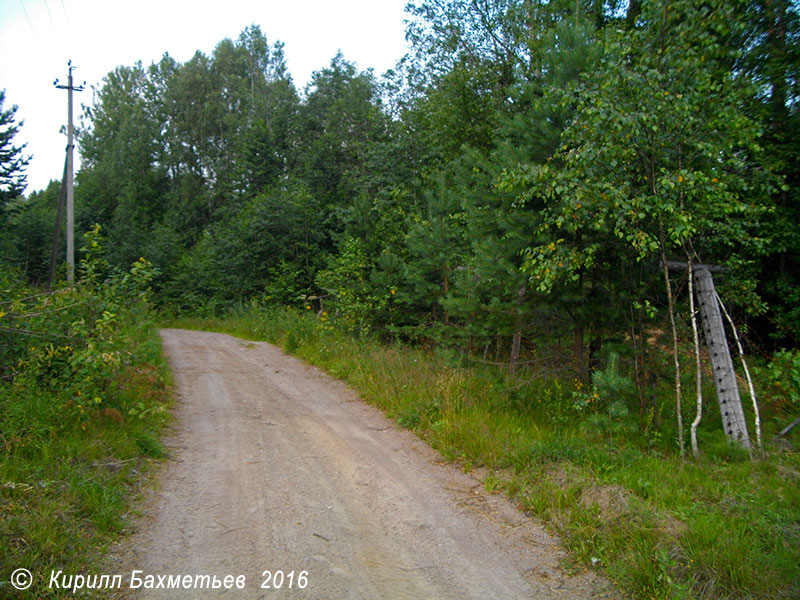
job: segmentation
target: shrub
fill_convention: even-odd
[[[779,408],[791,405],[796,408],[800,403],[800,351],[794,350],[781,350],[775,354],[767,367],[766,374],[773,390],[773,395]]]

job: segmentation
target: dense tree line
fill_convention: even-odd
[[[408,54],[380,78],[337,55],[299,91],[287,70],[281,43],[270,44],[256,25],[181,64],[166,54],[159,63],[118,67],[104,78],[83,118],[78,141],[84,164],[77,176],[76,212],[81,231],[98,222],[107,237],[110,263],[124,267],[143,256],[159,269],[156,287],[161,302],[188,311],[217,309],[249,298],[328,310],[354,331],[371,331],[453,348],[485,360],[517,364],[547,345],[565,346],[570,369],[585,380],[609,340],[625,340],[634,352],[640,391],[648,386],[648,338],[665,329],[670,296],[683,311],[685,275],[664,272],[663,261],[703,262],[727,268],[718,285],[759,348],[796,347],[800,334],[800,241],[798,65],[798,10],[789,0],[605,0],[417,0],[408,4]],[[3,200],[3,258],[42,281],[57,185],[23,199]]]

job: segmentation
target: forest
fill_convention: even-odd
[[[692,2],[480,0],[428,0],[407,4],[407,52],[387,74],[361,71],[339,53],[299,91],[287,69],[282,42],[269,42],[256,24],[180,65],[166,53],[158,63],[120,66],[107,75],[83,110],[77,137],[83,165],[76,176],[77,235],[99,224],[110,269],[125,270],[142,257],[153,265],[156,303],[175,314],[217,314],[251,301],[324,313],[352,334],[419,344],[481,363],[538,369],[589,386],[594,374],[619,362],[637,389],[626,408],[644,421],[662,411],[655,390],[669,377],[658,349],[671,346],[678,372],[679,347],[692,343],[688,269],[668,272],[665,264],[714,265],[720,297],[741,331],[747,352],[771,363],[772,379],[795,409],[798,402],[800,319],[798,164],[798,6],[785,0]],[[14,144],[14,110],[5,109],[2,262],[36,285],[46,284],[60,181],[24,197],[19,192],[26,157]]]
[[[270,44],[256,25],[181,64],[165,54],[159,63],[117,67],[94,92],[78,127],[82,167],[76,178],[77,235],[98,223],[108,242],[110,264],[123,269],[143,256],[159,269],[154,288],[161,303],[187,311],[214,311],[251,298],[301,306],[310,298],[339,315],[352,329],[458,348],[500,361],[524,361],[541,339],[565,341],[573,370],[584,380],[606,341],[624,338],[635,344],[663,326],[668,303],[661,263],[671,259],[726,266],[719,284],[753,346],[763,353],[796,346],[800,334],[797,219],[797,10],[790,2],[536,2],[529,0],[412,2],[408,7],[408,54],[383,76],[360,70],[339,53],[300,91],[294,85],[279,41]],[[37,284],[46,281],[57,181],[45,190],[3,199],[3,259]],[[685,280],[672,275],[678,303],[685,300]]]
[[[597,375],[618,369],[632,380],[624,412],[638,415],[641,429],[657,421],[670,441],[676,434],[663,392],[674,377],[680,403],[681,351],[684,371],[691,369],[692,310],[688,269],[668,270],[666,264],[713,265],[720,297],[739,329],[746,351],[767,366],[776,424],[797,411],[800,395],[800,240],[798,67],[798,6],[784,0],[690,2],[536,2],[532,0],[425,0],[407,4],[407,54],[382,76],[358,68],[339,53],[299,91],[293,82],[280,40],[270,43],[256,24],[181,65],[166,53],[158,63],[116,67],[93,92],[93,101],[84,107],[77,135],[82,164],[75,181],[77,235],[100,226],[108,272],[122,273],[142,258],[152,265],[154,301],[169,314],[215,315],[248,303],[293,307],[330,318],[351,334],[422,345],[464,361],[545,372],[589,389]],[[2,264],[34,285],[46,285],[60,181],[22,196],[26,156],[14,143],[14,109],[3,108]]]
[[[81,116],[77,139],[82,161],[75,188],[76,238],[86,231],[102,236],[103,260],[92,277],[119,280],[134,264],[147,265],[150,297],[162,315],[212,318],[248,310],[293,312],[359,340],[429,350],[448,365],[493,367],[509,375],[510,402],[525,406],[538,393],[530,383],[544,381],[562,400],[545,418],[583,421],[603,439],[624,435],[645,452],[685,455],[684,436],[694,415],[695,391],[709,385],[708,351],[698,350],[691,266],[713,264],[716,289],[754,369],[766,441],[800,415],[800,12],[792,0],[411,0],[406,7],[407,54],[386,74],[360,69],[339,52],[299,90],[287,69],[283,43],[267,39],[257,24],[180,64],[166,53],[159,62],[116,67],[94,91]],[[24,196],[24,151],[14,145],[14,111],[0,101],[0,263],[5,280],[46,287],[60,181]],[[712,387],[702,428],[722,429]],[[731,353],[739,361],[732,328],[728,331]],[[742,403],[750,406],[741,372]],[[755,443],[753,413],[746,416]],[[720,449],[720,461],[737,458]]]

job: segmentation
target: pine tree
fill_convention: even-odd
[[[0,207],[4,207],[11,200],[15,199],[23,193],[27,184],[27,177],[25,173],[25,169],[31,158],[23,155],[23,151],[26,145],[14,146],[13,141],[24,122],[15,125],[15,115],[18,108],[15,104],[9,110],[2,110],[5,99],[6,89],[0,91]]]

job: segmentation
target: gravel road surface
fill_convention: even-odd
[[[243,577],[244,589],[138,589],[125,595],[138,598],[447,599],[593,599],[618,597],[611,585],[593,573],[565,574],[559,565],[564,556],[558,541],[501,495],[488,493],[477,477],[447,463],[414,434],[396,426],[344,384],[265,343],[254,343],[218,333],[163,329],[161,335],[177,386],[176,423],[167,443],[171,457],[160,474],[156,490],[144,503],[144,514],[116,554],[119,574],[139,570],[142,578],[174,575]]]

